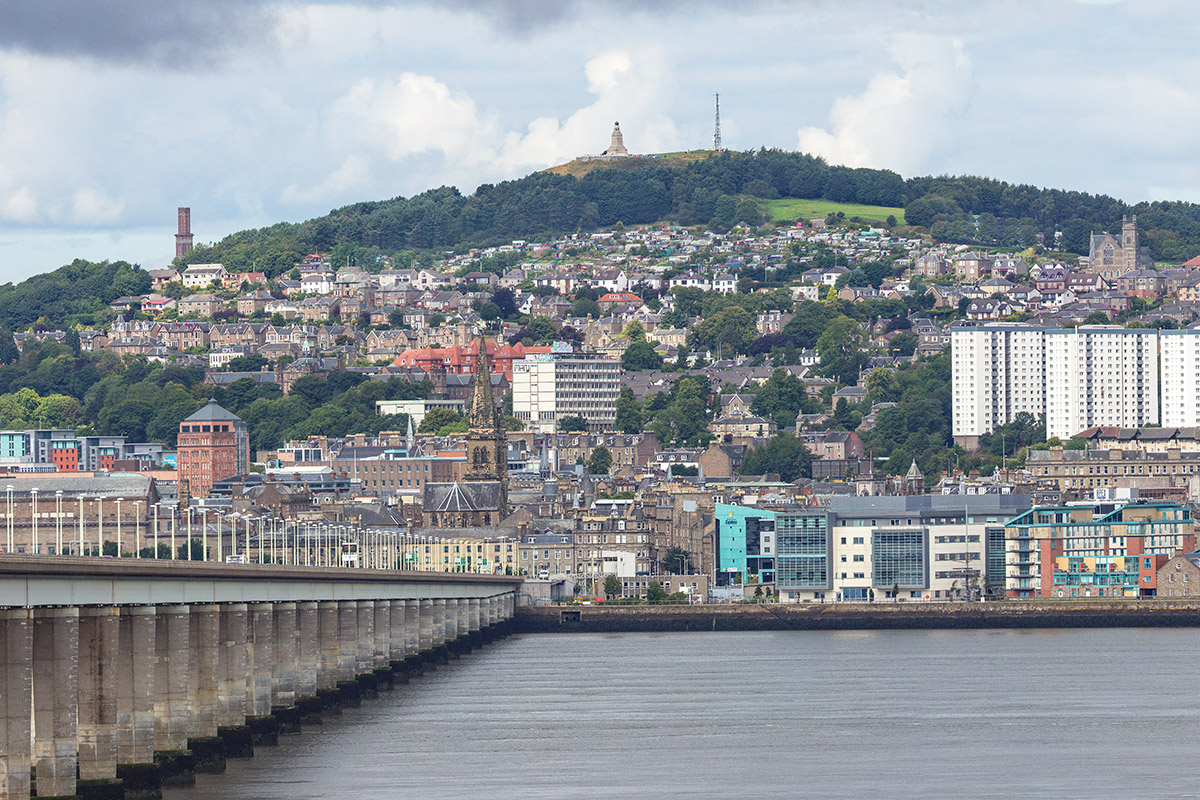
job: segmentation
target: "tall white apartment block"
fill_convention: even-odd
[[[1161,413],[1161,424],[1165,427],[1200,427],[1200,329],[1160,331],[1161,385],[1162,402]]]
[[[978,447],[980,437],[1013,420],[1018,413],[1026,412],[1038,417],[1046,413],[1044,390],[1045,382],[1045,364],[1044,329],[1016,324],[989,324],[980,326],[955,328],[951,332],[953,411],[952,432],[956,443],[971,450]]]
[[[1129,329],[1113,326],[1083,326],[1069,329],[1045,329],[1045,410],[1047,421],[1047,437],[1069,438],[1092,426],[1142,427],[1159,424],[1159,394],[1158,331],[1153,329]]]
[[[529,429],[545,433],[556,432],[559,420],[566,416],[581,416],[592,430],[612,430],[615,424],[616,404],[620,389],[620,363],[596,354],[555,351],[547,354],[532,354],[513,362],[513,412],[515,417],[525,422]]]

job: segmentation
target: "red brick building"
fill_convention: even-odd
[[[178,436],[177,463],[179,479],[187,479],[192,497],[203,497],[210,491],[215,482],[249,472],[249,441],[247,424],[239,418],[219,405],[212,399],[205,406],[181,422]]]

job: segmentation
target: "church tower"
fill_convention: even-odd
[[[1130,218],[1122,217],[1122,233],[1121,246],[1124,264],[1125,273],[1139,268],[1138,257],[1139,253],[1138,238],[1136,226],[1136,214]]]
[[[469,427],[466,441],[468,466],[464,481],[499,481],[501,485],[501,508],[506,508],[507,482],[507,440],[502,418],[496,406],[492,392],[490,368],[485,338],[480,337],[473,388],[468,416]]]

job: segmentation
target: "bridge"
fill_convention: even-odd
[[[274,743],[281,732],[292,732],[340,709],[504,633],[513,615],[520,578],[479,574],[236,564],[142,559],[0,556],[0,796],[5,798],[52,797],[118,798],[161,797],[161,786],[193,783],[196,771],[223,772],[226,758],[251,756],[255,745]]]

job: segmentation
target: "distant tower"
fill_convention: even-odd
[[[623,142],[623,137],[619,127],[619,122],[615,122],[613,131],[611,136],[610,145],[603,155],[611,157],[625,157],[629,155],[627,150]]]
[[[713,149],[717,151],[722,151],[722,146],[720,124],[719,93],[715,93],[715,119],[713,143]]]
[[[187,255],[193,247],[193,235],[191,231],[190,220],[190,207],[180,207],[178,210],[178,230],[175,236],[176,243],[175,254],[176,258],[181,258]]]

